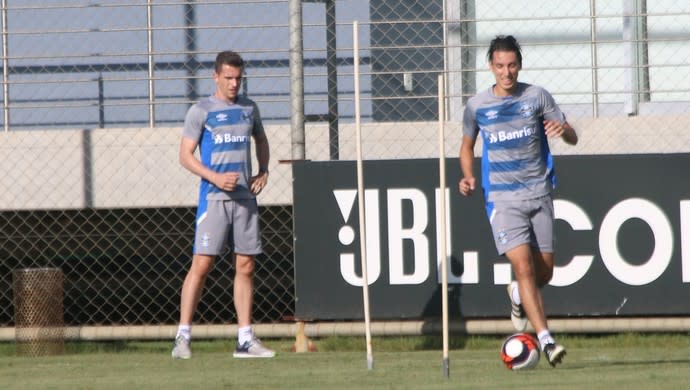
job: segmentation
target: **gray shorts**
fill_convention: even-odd
[[[258,205],[255,199],[243,199],[239,200],[209,200],[199,206],[197,212],[196,229],[194,245],[194,254],[220,255],[228,243],[235,254],[254,255],[262,253],[262,243],[260,238]]]
[[[500,256],[509,250],[526,243],[544,253],[553,253],[553,236],[554,214],[553,203],[551,195],[548,195],[533,199],[510,201],[497,201],[493,203],[493,208],[489,218],[493,233],[496,247]]]

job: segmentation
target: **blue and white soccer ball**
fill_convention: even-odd
[[[540,359],[540,350],[537,342],[529,333],[517,333],[506,338],[502,345],[500,354],[503,362],[508,369],[513,370],[526,370],[536,367]]]

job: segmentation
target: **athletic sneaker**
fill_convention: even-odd
[[[261,342],[258,338],[254,338],[251,340],[246,342],[241,345],[238,342],[235,352],[233,353],[233,357],[238,358],[270,358],[275,356],[275,351],[269,349],[263,346]]]
[[[182,336],[177,336],[174,343],[174,347],[172,351],[172,359],[190,359],[192,354],[191,349],[191,342]]]
[[[564,346],[557,344],[550,343],[545,345],[544,349],[544,353],[550,365],[554,367],[558,364],[560,364],[563,358],[566,354],[566,350]]]
[[[517,304],[513,300],[513,295],[512,293],[513,289],[518,287],[516,281],[512,281],[507,287],[507,291],[511,304],[511,320],[515,329],[520,332],[524,331],[527,326],[527,318],[522,306]]]

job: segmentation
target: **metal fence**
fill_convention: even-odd
[[[288,160],[295,158],[295,148],[304,148],[301,158],[316,160],[351,159],[355,157],[353,72],[357,65],[361,74],[364,157],[368,159],[437,157],[437,74],[446,75],[446,156],[457,157],[463,102],[493,82],[484,57],[489,40],[498,34],[514,34],[522,43],[524,60],[520,80],[545,86],[553,94],[581,135],[579,147],[567,148],[554,144],[556,154],[623,153],[666,153],[690,151],[690,82],[690,4],[670,0],[600,1],[440,1],[330,0],[301,2],[301,16],[290,12],[292,1],[71,1],[67,2],[4,0],[2,4],[3,112],[0,146],[4,154],[0,219],[0,326],[12,326],[11,274],[14,269],[42,266],[60,267],[65,273],[65,322],[72,325],[174,324],[178,318],[179,289],[189,264],[197,180],[177,164],[177,147],[185,111],[193,101],[214,91],[211,75],[213,58],[219,50],[236,49],[248,60],[243,91],[259,103],[272,147],[271,186],[259,197],[266,253],[258,260],[255,320],[264,323],[280,322],[294,314],[292,231],[292,179]],[[226,255],[213,271],[195,321],[212,324],[235,322],[231,302],[232,266]],[[296,20],[301,21],[300,79],[294,78],[290,42]],[[353,20],[360,20],[360,64],[353,64]],[[296,113],[291,88],[297,81],[303,90],[301,110]]]

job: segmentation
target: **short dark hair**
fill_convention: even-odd
[[[502,51],[515,52],[518,60],[518,64],[521,68],[522,64],[522,59],[521,48],[519,44],[516,39],[511,35],[497,35],[491,42],[487,54],[487,58],[490,64],[492,61],[492,56],[495,51]]]
[[[215,72],[218,73],[222,70],[223,65],[228,65],[242,69],[244,68],[244,61],[241,56],[237,53],[233,51],[223,51],[217,54],[215,62]]]

